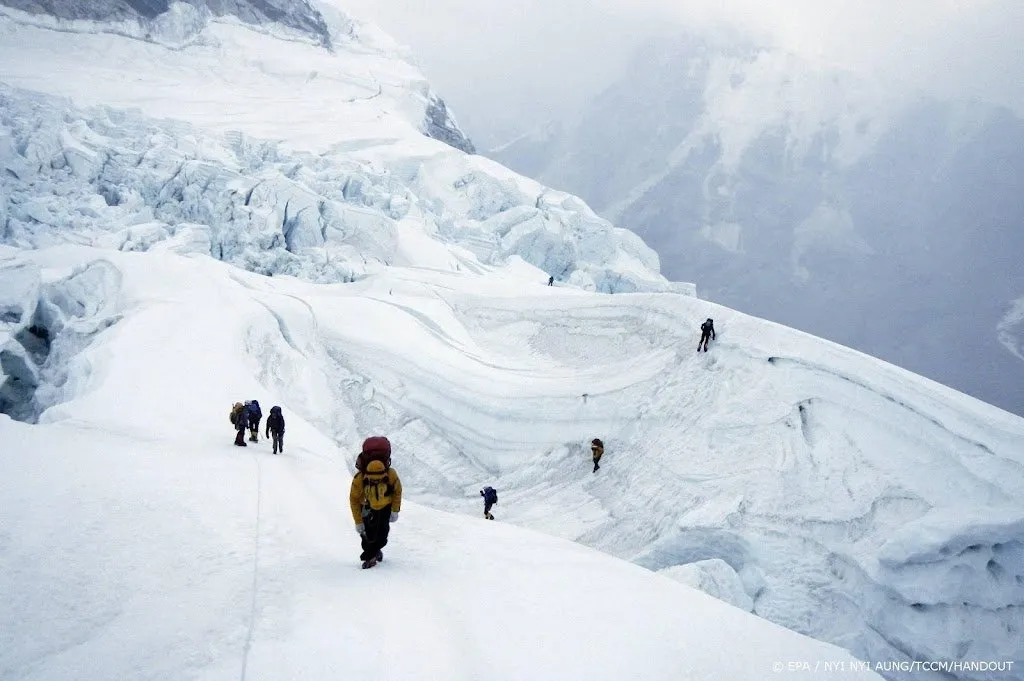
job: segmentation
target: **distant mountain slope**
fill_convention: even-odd
[[[1024,291],[1024,270],[1015,254],[1024,251],[1024,202],[1024,122],[1008,111],[985,106],[913,98],[893,102],[873,83],[775,51],[747,46],[723,46],[691,36],[651,44],[637,54],[626,74],[591,104],[579,125],[552,138],[549,129],[493,151],[492,156],[553,186],[580,194],[602,215],[638,232],[659,253],[667,276],[697,281],[704,297],[850,345],[933,378],[1016,413],[1024,413],[1024,364],[1000,344],[997,326]]]

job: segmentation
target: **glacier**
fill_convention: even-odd
[[[293,26],[245,21],[176,3],[151,21],[55,18],[10,8],[0,8],[0,432],[5,526],[0,535],[0,589],[15,596],[0,606],[0,677],[234,678],[378,676],[619,678],[639,673],[689,679],[850,676],[815,662],[1022,660],[1024,420],[857,351],[698,299],[693,285],[665,280],[657,256],[639,237],[598,217],[581,199],[543,186],[460,148],[457,123],[402,50],[377,30],[320,3],[331,46]],[[388,433],[409,499],[382,568],[360,573],[344,497],[355,449],[368,433]],[[276,458],[259,446],[235,450],[224,415],[241,396],[285,407],[290,451]],[[482,522],[476,490],[488,483],[501,491],[496,523]],[[696,355],[694,329],[711,315],[720,333],[709,354]],[[591,473],[585,443],[599,435],[607,445],[600,473]],[[389,614],[365,579],[402,602],[403,615]],[[1008,678],[965,672],[962,679]]]
[[[3,183],[3,240],[28,249],[63,243],[88,243],[121,250],[166,250],[207,254],[262,274],[291,274],[317,281],[350,281],[382,267],[413,262],[412,251],[428,246],[436,255],[432,264],[450,268],[495,266],[517,257],[560,280],[601,291],[669,290],[692,291],[692,287],[670,283],[657,273],[658,258],[641,240],[595,216],[581,201],[518,177],[484,158],[443,151],[449,147],[435,143],[432,154],[402,158],[387,166],[343,148],[321,154],[294,151],[238,133],[217,136],[177,122],[157,121],[135,113],[101,108],[81,111],[62,100],[5,87],[0,88],[0,161],[7,173]]]
[[[178,481],[184,455],[190,476],[208,470],[249,497],[228,495],[215,515],[235,518],[251,537],[252,485],[291,485],[264,520],[285,533],[314,522],[320,527],[302,550],[271,532],[276,550],[341,569],[346,552],[328,559],[317,546],[345,547],[344,475],[367,432],[389,433],[409,500],[468,520],[480,512],[476,488],[489,483],[502,491],[497,520],[588,545],[696,587],[791,629],[837,644],[867,661],[1020,659],[1021,554],[1024,538],[1018,495],[1024,487],[1024,424],[1020,419],[897,368],[825,341],[683,295],[659,293],[600,295],[570,287],[548,287],[514,266],[485,274],[396,266],[348,284],[317,284],[286,275],[267,277],[203,256],[65,245],[39,249],[5,249],[0,267],[5,313],[7,338],[22,338],[33,319],[63,356],[36,369],[38,426],[0,418],[5,441],[15,443],[0,460],[8,480],[23,480],[33,466],[117,466],[131,481],[151,469]],[[222,411],[242,394],[283,405],[289,420],[289,451],[254,483],[252,476],[269,454],[255,445],[238,454]],[[422,509],[407,541],[397,525],[388,557],[416,575],[446,525]],[[475,574],[505,575],[492,559],[537,571],[566,560],[559,548],[530,559],[497,558],[483,538],[461,550]],[[12,652],[26,649],[45,616],[75,621],[66,604],[29,616],[30,602],[9,611]],[[275,607],[311,611],[270,576],[258,592],[269,608],[257,630],[275,632]],[[118,584],[149,604],[153,588],[123,577],[92,605],[98,618],[121,622],[105,599],[116,598]],[[719,322],[720,338],[706,357],[692,351],[691,323],[710,314]],[[17,571],[0,573],[21,591],[38,555],[19,529]],[[176,560],[127,541],[103,523],[118,541],[109,560]],[[55,505],[42,480],[32,486],[40,502],[17,502],[14,527],[33,532],[28,510]],[[585,443],[597,433],[608,447],[599,474],[591,473]],[[129,509],[147,487],[131,482],[103,497]],[[215,583],[238,591],[246,581],[215,560]],[[769,653],[755,647],[742,672],[761,679]],[[172,487],[203,499],[218,493],[183,479]],[[328,507],[313,509],[303,502],[312,480]],[[61,658],[17,655],[14,670],[31,658],[50,671]],[[659,647],[652,659],[673,667],[681,658]],[[168,635],[156,627],[142,650]],[[104,651],[102,637],[79,651]],[[54,580],[83,578],[75,567]],[[144,463],[118,456],[124,446]],[[110,635],[126,647],[118,623]],[[318,646],[302,636],[292,644]]]

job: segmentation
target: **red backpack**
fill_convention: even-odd
[[[386,470],[391,468],[391,445],[388,439],[382,436],[375,436],[366,439],[363,444],[362,451],[357,457],[355,464],[357,471],[365,474],[367,465],[372,461],[376,460],[384,464]]]

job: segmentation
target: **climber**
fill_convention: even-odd
[[[280,406],[272,406],[266,422],[266,430],[265,437],[272,437],[272,442],[273,454],[283,453],[283,437],[285,429],[285,423]]]
[[[260,422],[262,418],[262,414],[260,406],[257,400],[252,400],[247,403],[248,407],[248,426],[250,433],[249,442],[257,442]]]
[[[389,524],[398,521],[401,506],[402,486],[396,471],[391,466],[391,444],[386,437],[376,436],[365,439],[356,464],[357,470],[350,487],[350,506],[357,532],[361,536],[361,551],[362,569],[372,568],[383,560],[382,548],[388,543]]]
[[[480,492],[480,494],[483,498],[484,502],[484,518],[490,520],[494,520],[494,516],[490,513],[490,509],[498,502],[498,496],[496,490],[489,486],[485,486]]]
[[[598,438],[594,438],[591,443],[592,458],[594,465],[593,472],[596,473],[599,468],[599,462],[603,455],[604,451],[604,446],[602,440]]]
[[[701,326],[701,338],[699,342],[697,351],[700,352],[703,344],[703,351],[707,353],[707,348],[709,340],[716,340],[715,331],[713,321],[710,317]]]

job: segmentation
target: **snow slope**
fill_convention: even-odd
[[[381,566],[367,572],[358,570],[358,544],[346,503],[352,442],[366,432],[388,389],[353,374],[340,384],[340,360],[384,353],[386,345],[373,343],[375,324],[403,323],[406,355],[420,345],[426,365],[454,340],[443,333],[447,320],[432,321],[413,310],[431,274],[408,269],[402,294],[373,293],[358,285],[320,287],[288,278],[263,279],[205,257],[112,252],[80,247],[0,253],[0,291],[39,295],[50,316],[54,349],[90,323],[104,328],[60,361],[68,370],[61,397],[31,426],[0,415],[0,502],[5,508],[0,559],[0,679],[278,679],[481,679],[568,678],[764,679],[780,664],[855,664],[849,653],[784,629],[643,569],[580,546],[509,526],[436,511],[418,504],[419,458],[432,452],[409,447],[414,424],[396,430],[396,465],[411,489]],[[233,447],[225,409],[242,394],[284,404],[288,426],[285,455],[270,456],[265,442],[242,451]],[[521,282],[496,276],[485,281],[491,290],[525,290]],[[799,678],[840,678],[840,673],[794,670]],[[534,284],[534,299],[564,296]],[[339,335],[347,329],[363,339],[362,350]],[[473,288],[483,280],[460,274],[463,284]],[[475,358],[463,357],[461,365],[473,372]],[[7,332],[20,324],[5,314]],[[856,678],[879,678],[866,670]]]
[[[691,565],[687,579],[786,627],[841,645],[866,660],[1021,660],[1020,609],[1024,593],[1024,528],[1019,500],[1024,487],[1024,421],[853,351],[686,296],[661,294],[602,295],[544,285],[514,266],[477,274],[398,266],[350,284],[316,285],[285,276],[260,277],[196,255],[115,252],[68,246],[36,251],[9,251],[0,275],[5,302],[8,338],[27,340],[29,322],[48,340],[50,354],[34,354],[37,387],[22,411],[40,416],[35,429],[5,420],[4,438],[39,438],[36,445],[6,448],[5,466],[40,465],[14,452],[51,451],[82,439],[86,452],[107,452],[115,439],[146,464],[111,453],[111,466],[159,481],[167,496],[188,489],[187,514],[176,509],[181,500],[154,501],[132,481],[100,493],[74,473],[49,479],[50,493],[18,483],[8,493],[61,496],[67,484],[103,509],[155,508],[190,517],[231,543],[252,535],[254,479],[301,478],[307,486],[282,490],[266,522],[280,529],[268,548],[297,561],[269,571],[268,632],[288,621],[283,593],[296,594],[299,620],[308,603],[338,601],[315,584],[294,583],[294,571],[334,580],[345,541],[355,541],[345,516],[345,473],[360,439],[372,431],[390,434],[410,500],[479,517],[478,488],[493,483],[501,492],[497,519],[576,540],[680,580],[677,566]],[[457,593],[509,593],[504,570],[539,564],[562,574],[562,550],[538,545],[539,562],[516,540],[492,560],[472,532],[440,555],[464,554],[465,566],[438,569],[436,587],[452,597],[447,579],[494,572],[492,586],[459,586]],[[287,457],[260,464],[264,450],[232,451],[224,410],[244,395],[283,405],[289,418]],[[393,568],[437,560],[427,547],[457,530],[418,505],[411,508],[408,546],[396,537]],[[44,505],[16,500],[5,507],[25,510],[14,545],[29,565],[44,558],[36,523],[54,522]],[[711,313],[721,332],[709,355],[696,355],[690,328]],[[574,594],[591,601],[633,590],[597,576]],[[210,511],[182,477],[218,482],[205,495],[232,491]],[[585,444],[593,435],[604,438],[608,449],[599,474],[591,474]],[[691,655],[659,648],[651,663],[670,666]],[[234,563],[215,588],[239,588],[242,568]],[[68,465],[76,472],[93,457],[74,444]],[[432,602],[417,606],[443,620],[460,616]],[[153,541],[161,550],[190,542],[177,535]],[[316,515],[307,496],[322,499],[335,515]],[[303,633],[292,644],[312,651],[317,642]],[[182,566],[207,562],[204,544]],[[97,515],[92,528],[121,536]],[[663,634],[661,614],[641,617]],[[763,678],[764,668],[744,662],[752,678]],[[7,579],[22,580],[34,570],[22,566]],[[10,339],[0,365],[13,364]],[[75,572],[67,588],[89,580]],[[136,524],[131,537],[154,532]],[[244,617],[233,640],[244,641]],[[327,561],[323,546],[341,553]]]
[[[433,93],[420,72],[405,60],[403,50],[371,26],[357,24],[338,11],[330,19],[329,29],[338,44],[334,50],[325,49],[319,42],[278,24],[253,25],[228,17],[214,17],[191,5],[175,2],[167,12],[141,24],[59,19],[0,6],[0,80],[11,85],[73,99],[78,105],[137,108],[150,117],[172,118],[221,132],[234,131],[281,140],[304,150],[323,151],[339,141],[415,139]]]

